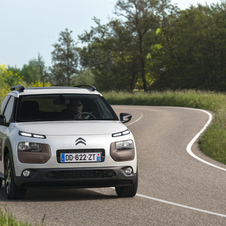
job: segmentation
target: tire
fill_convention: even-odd
[[[133,185],[129,186],[123,186],[115,187],[115,190],[118,196],[121,197],[134,197],[136,195],[138,186],[138,171],[137,174],[136,181]]]
[[[8,153],[5,158],[5,172],[4,170],[5,178],[5,186],[6,194],[8,199],[24,199],[26,195],[26,189],[18,189],[16,185],[15,186],[14,178],[14,174],[10,157],[9,153]]]

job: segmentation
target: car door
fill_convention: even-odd
[[[3,115],[4,115],[6,119],[6,123],[4,124],[0,124],[0,177],[4,177],[4,170],[3,157],[3,153],[5,145],[5,142],[8,137],[9,133],[9,124],[12,120],[13,116],[13,112],[15,100],[16,99],[12,96],[10,96],[7,101],[6,106],[3,110]]]

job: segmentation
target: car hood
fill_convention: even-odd
[[[64,136],[77,135],[92,135],[105,134],[105,135],[119,132],[123,131],[127,129],[127,127],[120,122],[118,121],[85,121],[73,121],[57,122],[53,121],[55,122],[35,122],[17,123],[17,127],[19,131],[49,136],[61,136],[66,135]]]

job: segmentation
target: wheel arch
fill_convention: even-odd
[[[15,173],[15,169],[14,165],[13,156],[12,152],[13,152],[11,143],[9,139],[8,138],[5,142],[5,145],[3,155],[4,171],[4,176],[5,174],[5,158],[7,154],[9,154],[13,170],[14,174],[15,175],[16,175]]]

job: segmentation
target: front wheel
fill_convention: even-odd
[[[16,185],[15,184],[14,179],[14,175],[12,165],[9,154],[7,154],[5,158],[5,188],[8,200],[9,199],[23,199],[25,197],[26,193],[26,189],[18,189]]]
[[[138,184],[138,171],[137,173],[136,181],[133,185],[129,186],[123,186],[115,187],[116,192],[119,197],[134,197],[136,195]]]

